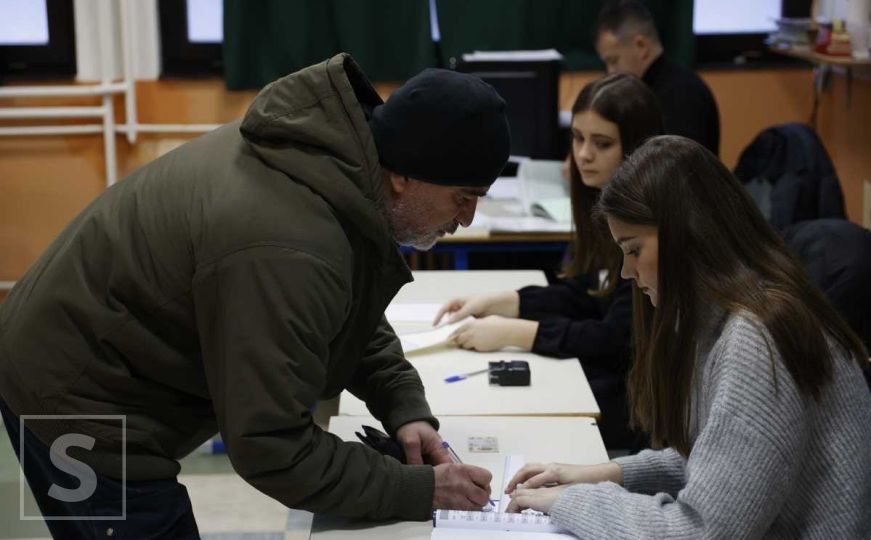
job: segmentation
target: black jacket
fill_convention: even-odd
[[[634,435],[628,430],[628,414],[625,383],[630,355],[630,333],[632,318],[632,282],[620,279],[611,295],[604,298],[593,297],[587,292],[598,287],[598,275],[585,275],[568,279],[558,280],[545,287],[531,286],[519,290],[521,318],[538,321],[539,326],[532,348],[533,352],[546,356],[579,359],[602,412],[601,430],[606,446],[610,448],[627,448],[633,443]]]
[[[846,220],[836,219],[821,219],[798,223],[784,230],[782,234],[788,247],[804,264],[812,279],[865,343],[866,348],[871,348],[871,231]]]
[[[720,126],[718,109],[713,95],[702,79],[692,71],[673,62],[661,55],[648,68],[642,78],[656,95],[662,110],[665,133],[687,137],[700,143],[713,153],[718,156],[720,143]]]
[[[383,316],[385,307],[411,275],[390,234],[387,220],[376,201],[383,188],[378,156],[364,110],[382,102],[351,57],[340,55],[269,84],[253,102],[243,121],[223,126],[146,165],[99,196],[63,232],[18,283],[0,309],[0,394],[16,414],[126,414],[127,480],[173,478],[179,471],[178,460],[220,429],[235,470],[254,487],[290,507],[354,517],[424,519],[431,515],[434,476],[432,467],[405,465],[357,443],[347,443],[315,426],[310,411],[317,402],[347,389],[363,400],[391,432],[406,422],[423,419],[433,422],[417,371],[405,360],[399,342]],[[120,433],[105,430],[98,421],[78,420],[73,428],[98,440],[93,452],[81,457],[100,473],[120,458]],[[56,423],[40,423],[43,442],[56,438]]]
[[[750,191],[763,213],[772,225],[779,230],[801,221],[829,218],[846,219],[843,194],[831,160],[815,132],[809,126],[798,123],[788,123],[769,128],[761,132],[742,153],[734,172]]]

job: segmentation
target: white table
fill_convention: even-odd
[[[445,302],[454,297],[511,290],[530,285],[548,285],[544,273],[538,270],[470,270],[464,271],[448,270],[436,271],[413,271],[414,281],[404,286],[393,299],[393,303],[420,303]]]
[[[562,462],[588,464],[606,462],[608,457],[594,420],[587,418],[563,418],[479,417],[446,417],[441,420],[440,433],[444,439],[450,442],[465,463],[488,468],[493,474],[493,497],[497,498],[503,482],[502,466],[505,455],[516,454],[523,455],[527,462]],[[349,537],[377,540],[400,538],[404,539],[429,540],[432,530],[431,521],[373,523],[316,515],[313,520],[312,537],[318,540],[345,539]],[[346,441],[358,441],[354,433],[363,424],[378,426],[376,419],[369,417],[333,417],[329,430]],[[473,453],[468,450],[467,440],[471,437],[495,437],[499,447],[499,453]]]
[[[408,359],[418,371],[426,391],[426,398],[435,417],[450,415],[517,415],[540,416],[599,416],[600,410],[579,362],[575,359],[558,359],[543,357],[529,352],[507,351],[484,353],[465,350],[451,346],[442,346],[407,355]],[[486,368],[489,361],[524,360],[529,361],[532,385],[523,387],[490,386],[486,372],[458,382],[444,383],[445,377]],[[340,397],[339,416],[367,416],[371,414],[364,403],[345,390]]]
[[[425,388],[428,401],[434,415],[566,415],[599,417],[600,410],[581,366],[577,359],[555,359],[517,350],[482,353],[464,350],[454,346],[445,345],[410,353],[406,356],[418,371]],[[486,270],[482,271],[414,271],[415,281],[405,286],[394,299],[392,303],[442,303],[453,297],[515,289],[527,285],[547,285],[543,272],[524,270]],[[489,361],[524,360],[529,361],[532,381],[529,387],[511,387],[489,386],[486,373],[455,383],[445,383],[444,379],[449,376],[486,368]],[[359,399],[345,391],[340,395],[339,415],[369,416],[370,412]],[[395,325],[396,330],[401,333],[401,325]]]

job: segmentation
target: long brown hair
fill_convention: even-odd
[[[743,187],[717,158],[698,143],[678,136],[659,136],[648,141],[622,163],[596,205],[596,213],[631,224],[657,227],[658,244],[658,306],[654,309],[635,286],[633,294],[635,360],[628,379],[633,422],[650,433],[655,446],[671,446],[687,457],[692,446],[689,433],[692,382],[702,302],[714,303],[729,312],[745,310],[757,317],[767,330],[788,371],[801,392],[818,400],[825,385],[831,380],[833,358],[825,336],[830,336],[848,354],[858,359],[868,357],[861,342],[813,283],[763,216]]]
[[[662,115],[656,97],[642,81],[630,75],[614,74],[589,83],[580,92],[572,108],[572,116],[590,109],[606,120],[617,125],[623,156],[630,155],[645,139],[663,133]],[[590,292],[596,295],[607,295],[612,292],[616,284],[620,266],[620,252],[611,240],[606,227],[592,219],[592,210],[601,193],[600,189],[587,186],[582,182],[573,151],[570,154],[570,194],[575,231],[570,258],[563,271],[569,277],[585,274],[604,268],[607,272],[607,277],[601,290]]]

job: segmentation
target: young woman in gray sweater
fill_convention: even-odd
[[[731,173],[703,147],[682,137],[666,136],[651,139],[623,162],[596,207],[623,252],[622,277],[634,280],[635,359],[628,382],[634,423],[649,432],[655,449],[600,465],[528,464],[509,482],[510,511],[531,508],[549,513],[556,524],[583,538],[869,538],[871,523],[871,395],[859,367],[869,359],[862,344],[810,280]]]

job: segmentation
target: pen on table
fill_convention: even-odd
[[[201,444],[197,449],[198,452],[208,454],[227,454],[226,448],[224,443],[220,437],[214,437]]]
[[[448,453],[452,461],[457,464],[462,464],[462,461],[447,441],[443,441],[442,446]],[[496,509],[496,505],[493,500],[488,498],[488,503]]]
[[[480,370],[459,374],[453,375],[445,378],[445,383],[451,383],[456,382],[467,379],[470,376],[481,374],[485,373],[489,371],[489,367]]]

